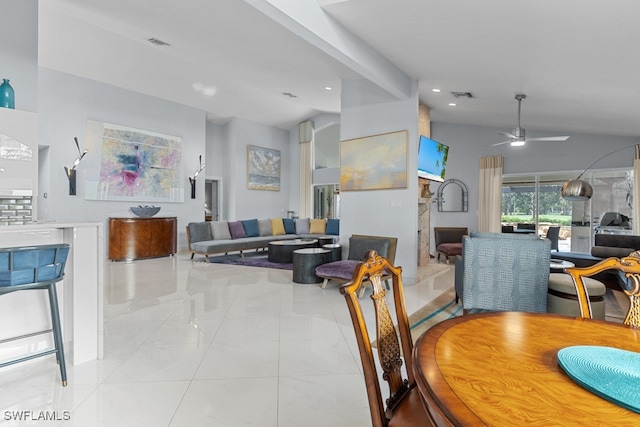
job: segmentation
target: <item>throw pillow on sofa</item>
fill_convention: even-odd
[[[242,221],[236,221],[234,222],[230,222],[228,223],[230,234],[232,239],[244,238],[247,237],[245,231]]]
[[[310,234],[325,234],[326,224],[326,223],[325,219],[310,219],[310,226],[309,230]]]
[[[262,220],[258,220],[259,236],[269,236],[273,235],[272,230],[271,220],[269,219],[260,219]]]
[[[294,219],[288,218],[283,218],[282,220],[284,227],[285,233],[288,234],[296,234],[296,229]]]
[[[232,238],[229,229],[229,225],[227,221],[214,221],[210,223],[213,235],[213,240],[228,240]]]
[[[270,220],[271,222],[272,233],[274,236],[278,235],[282,235],[286,234],[283,222],[283,219],[279,218],[274,218]]]
[[[188,226],[190,237],[191,242],[207,241],[212,239],[211,229],[208,223],[204,222],[195,222],[193,223],[189,223]]]
[[[310,234],[310,218],[304,218],[300,219],[300,218],[294,220],[296,229],[296,234]]]
[[[331,219],[327,219],[327,221],[325,233],[328,235],[339,235],[339,219],[329,218]]]
[[[241,221],[244,227],[246,237],[257,237],[260,235],[259,230],[258,220],[256,219],[252,219],[248,220],[245,220]]]

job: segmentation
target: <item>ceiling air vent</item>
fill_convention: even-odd
[[[456,98],[474,98],[474,96],[469,92],[455,92],[455,91],[450,93]]]
[[[157,46],[161,46],[162,47],[166,46],[170,46],[170,44],[156,38],[150,38],[146,40]]]

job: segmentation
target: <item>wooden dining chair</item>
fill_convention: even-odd
[[[585,318],[592,318],[592,312],[589,298],[583,278],[590,277],[607,270],[617,270],[620,274],[620,280],[622,283],[622,290],[629,298],[630,302],[630,306],[623,323],[635,327],[640,327],[640,251],[636,251],[626,257],[620,258],[611,257],[589,267],[578,268],[578,267],[564,269],[571,276],[575,285],[581,312],[581,316]]]
[[[373,427],[398,426],[405,427],[434,425],[422,402],[414,377],[412,356],[413,346],[405,306],[401,275],[402,271],[401,267],[394,267],[374,250],[368,250],[362,262],[358,264],[350,282],[341,287],[340,291],[345,297],[351,317],[360,353]],[[378,358],[383,372],[382,378],[388,382],[390,394],[383,405],[379,376],[374,359],[371,341],[357,292],[365,281],[371,281],[373,291],[371,296],[375,313],[375,326]],[[382,276],[392,275],[394,305],[397,319],[397,331],[386,300],[386,292],[382,283]],[[405,365],[407,378],[403,376],[403,364]]]

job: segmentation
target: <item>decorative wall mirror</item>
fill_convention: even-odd
[[[437,194],[437,204],[439,212],[468,212],[468,193],[466,185],[462,181],[455,179],[447,179],[438,187]]]

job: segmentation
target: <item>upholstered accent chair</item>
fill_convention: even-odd
[[[352,235],[349,239],[348,255],[346,259],[323,264],[317,267],[315,271],[317,276],[323,278],[322,288],[324,289],[330,280],[338,281],[343,283],[351,280],[357,265],[361,262],[365,253],[372,249],[392,263],[395,259],[397,243],[397,238],[393,237],[374,236],[366,235]],[[364,293],[365,287],[367,280],[360,290],[360,298]],[[385,276],[382,280],[390,279]]]
[[[474,309],[501,311],[547,312],[547,290],[550,267],[550,241],[533,235],[526,235],[495,233],[472,233],[463,238],[463,253],[456,270],[456,292],[462,299],[464,312]],[[462,280],[457,277],[460,273]]]
[[[445,261],[448,265],[450,257],[454,257],[462,254],[462,240],[463,236],[468,235],[468,231],[467,227],[434,227],[434,238],[437,256],[437,260],[440,260],[441,255],[445,256]]]
[[[366,253],[361,261],[357,263],[350,282],[341,287],[340,291],[345,297],[351,318],[359,351],[364,376],[373,427],[385,427],[400,426],[404,427],[436,425],[422,402],[413,372],[412,364],[413,342],[405,306],[402,281],[402,269],[391,265],[388,260],[378,255],[374,249]],[[368,327],[366,319],[370,317],[363,314],[359,299],[356,295],[366,282],[371,282],[373,290],[371,297],[376,319],[370,321]],[[382,285],[383,277],[390,277],[393,283],[393,291],[394,317],[387,304],[386,292]],[[389,392],[388,397],[383,401],[380,377],[388,382],[388,387],[383,388]],[[377,339],[378,365],[375,361],[371,343],[373,339]],[[378,375],[378,366],[382,369],[383,375]],[[370,336],[368,330],[375,331],[375,335]]]

